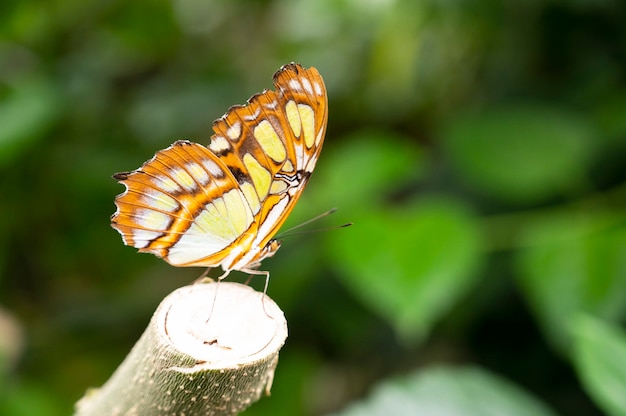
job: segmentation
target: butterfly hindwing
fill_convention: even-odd
[[[274,75],[275,91],[266,91],[251,98],[246,106],[235,106],[222,118],[214,123],[215,134],[209,147],[216,152],[223,149],[226,142],[232,151],[227,153],[228,165],[246,173],[244,187],[251,183],[256,192],[250,199],[251,206],[256,207],[256,196],[264,203],[256,221],[261,225],[256,245],[264,246],[285,221],[298,199],[312,172],[322,147],[327,120],[327,98],[323,80],[315,68],[304,69],[295,63],[284,67]]]
[[[126,244],[164,258],[173,265],[185,265],[209,258],[211,264],[217,260],[210,257],[227,248],[249,227],[253,220],[250,209],[233,176],[215,155],[204,146],[186,141],[179,141],[159,152],[139,169],[133,172],[115,175],[128,189],[115,200],[118,210],[113,218],[113,225],[122,235]]]

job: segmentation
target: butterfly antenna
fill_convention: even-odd
[[[333,208],[316,216],[304,222],[290,228],[279,234],[276,238],[279,239],[286,237],[305,233],[322,231],[334,229],[347,227],[352,225],[352,223],[348,223],[338,226],[329,227],[312,230],[301,231],[299,232],[293,232],[296,230],[311,223],[330,215],[337,211],[337,208]]]
[[[352,226],[353,224],[351,221],[350,223],[346,223],[341,225],[336,226],[332,226],[321,228],[311,229],[298,231],[294,232],[290,232],[288,233],[286,232],[280,235],[279,238],[291,237],[295,235],[306,234],[310,234],[308,233],[327,231]]]

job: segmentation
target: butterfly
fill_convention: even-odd
[[[326,88],[318,70],[312,67],[305,70],[300,64],[291,63],[283,66],[273,76],[275,90],[266,90],[251,97],[245,105],[235,105],[212,124],[213,132],[209,147],[181,139],[158,153],[137,170],[115,174],[114,178],[127,188],[115,198],[116,212],[111,216],[112,227],[120,233],[125,244],[160,257],[175,266],[221,267],[224,272],[219,279],[226,277],[233,270],[269,276],[269,272],[257,270],[262,260],[275,254],[281,243],[273,237],[284,222],[300,197],[314,169],[323,144],[328,117]]]

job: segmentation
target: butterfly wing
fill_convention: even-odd
[[[177,266],[200,266],[242,270],[272,254],[279,246],[270,244],[271,238],[285,221],[309,179],[322,147],[327,119],[327,98],[323,80],[315,68],[304,69],[299,64],[290,64],[281,68],[274,76],[275,91],[265,91],[252,97],[245,106],[235,106],[213,124],[214,134],[208,147],[186,141],[179,141],[158,153],[136,171],[114,175],[127,189],[116,198],[117,211],[112,218],[112,226],[122,234],[125,244],[156,255]]]
[[[275,91],[266,91],[251,98],[246,106],[233,106],[226,115],[215,122],[213,128],[215,132],[209,148],[219,155],[235,174],[252,210],[259,228],[251,247],[264,248],[286,219],[300,196],[314,168],[322,147],[327,123],[327,96],[323,79],[315,68],[304,69],[299,64],[290,64],[282,67],[274,76]],[[246,251],[232,261],[239,264],[233,268],[262,260],[253,252]]]

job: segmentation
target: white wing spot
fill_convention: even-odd
[[[324,128],[323,128],[319,130],[317,135],[315,141],[316,146],[320,146],[319,145],[322,140],[324,136]]]
[[[215,153],[219,153],[223,151],[228,150],[230,149],[230,145],[228,141],[225,137],[221,136],[217,136],[213,137],[210,144],[209,145],[209,149]]]
[[[238,140],[240,138],[241,132],[241,123],[238,121],[229,127],[226,133],[228,137],[234,141]]]
[[[203,186],[207,186],[210,181],[210,178],[206,170],[200,165],[196,163],[190,162],[185,165],[186,170],[190,173],[193,178]]]
[[[151,231],[140,229],[133,229],[132,231],[133,247],[140,249],[147,247],[154,239],[158,238],[162,234],[159,232]]]
[[[323,91],[319,83],[317,82],[314,83],[314,88],[317,95],[319,96],[323,96]]]
[[[271,110],[275,110],[278,104],[278,102],[279,101],[275,100],[270,103],[268,103],[264,106],[268,109]]]
[[[244,121],[254,121],[260,115],[261,111],[261,107],[258,107],[254,114],[250,115],[244,116]]]
[[[302,86],[298,80],[297,79],[293,79],[289,81],[289,87],[293,90],[298,91],[302,91]]]
[[[313,89],[309,80],[305,78],[303,78],[302,81],[304,88],[308,94],[313,95]]]
[[[310,159],[304,169],[306,172],[311,173],[312,173],[315,167],[317,160],[318,159],[314,157]]]
[[[213,161],[209,159],[204,159],[202,163],[203,163],[203,165],[213,177],[218,178],[224,177],[224,173],[222,169]]]
[[[170,176],[172,176],[178,184],[188,191],[195,191],[197,185],[192,176],[186,171],[182,168],[176,167],[170,170]]]
[[[299,170],[303,168],[305,164],[305,159],[304,148],[301,146],[297,146],[295,147],[296,159],[297,169]]]
[[[158,188],[166,192],[173,193],[180,192],[181,188],[174,180],[168,177],[164,176],[157,176],[152,181]]]

